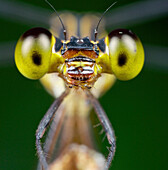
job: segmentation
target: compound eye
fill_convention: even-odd
[[[52,47],[54,43],[54,38],[51,33],[47,30],[43,28],[33,28],[24,33],[20,38],[17,43],[15,51],[15,59],[16,65],[19,71],[26,77],[32,79],[38,79],[48,72],[52,53]]]
[[[144,63],[144,52],[143,47],[140,40],[139,39],[135,34],[128,30],[122,29],[112,31],[108,36],[109,38],[109,53],[112,71],[119,80],[129,80],[133,78],[138,75],[142,68]]]

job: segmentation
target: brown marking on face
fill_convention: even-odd
[[[76,50],[72,49],[67,51],[66,51],[63,56],[63,58],[67,59],[79,56],[89,57],[88,58],[94,59],[98,58],[98,56],[95,51],[91,50]]]

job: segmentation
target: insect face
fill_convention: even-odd
[[[63,79],[65,79],[68,84],[73,86],[88,87],[88,88],[91,87],[100,75],[97,72],[97,65],[95,61],[96,58],[98,58],[98,54],[99,52],[97,48],[94,47],[98,45],[96,44],[91,42],[88,37],[81,39],[75,37],[71,37],[70,41],[66,43],[62,50],[61,49],[62,56],[65,60],[63,67],[63,73],[62,75],[60,74]]]

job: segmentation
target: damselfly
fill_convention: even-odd
[[[128,80],[133,78],[138,75],[142,68],[144,63],[144,52],[143,47],[139,39],[135,34],[128,30],[122,29],[118,29],[113,31],[103,38],[97,38],[98,28],[101,18],[98,23],[91,19],[95,18],[90,15],[78,18],[70,14],[64,14],[60,19],[62,26],[61,30],[57,23],[52,24],[51,32],[43,28],[34,28],[29,30],[22,35],[17,44],[15,51],[15,61],[18,69],[24,76],[30,79],[40,79],[47,91],[57,98],[51,106],[39,124],[36,134],[36,142],[37,152],[40,161],[39,168],[50,169],[108,169],[114,156],[116,145],[116,141],[114,131],[109,120],[97,99],[102,94],[111,87],[116,77],[121,80]],[[89,114],[92,107],[93,107],[105,132],[110,145],[107,159],[105,162],[103,156],[95,151],[92,142],[88,124]],[[51,121],[53,121],[46,140],[46,144],[42,148],[41,140],[45,132]],[[61,18],[68,20],[69,24],[65,27],[62,22]],[[67,37],[66,30],[70,32]],[[62,38],[58,38],[59,33]],[[56,153],[53,148],[57,149]],[[88,35],[84,35],[87,31]]]

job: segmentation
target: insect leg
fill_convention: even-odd
[[[54,116],[56,111],[62,102],[65,97],[67,96],[68,92],[68,90],[64,92],[60,97],[55,100],[46,113],[40,123],[36,132],[36,143],[37,153],[39,157],[39,159],[42,165],[45,170],[48,170],[48,164],[44,155],[44,153],[41,145],[40,140],[43,136],[46,130],[46,129],[50,123]]]
[[[101,106],[98,100],[92,95],[90,91],[87,91],[87,94],[91,103],[93,106],[98,117],[100,122],[102,125],[103,129],[104,129],[107,136],[108,141],[110,145],[111,145],[109,149],[109,153],[107,159],[105,167],[106,170],[109,169],[110,165],[115,153],[116,147],[116,141],[114,131],[110,122],[105,112]]]

